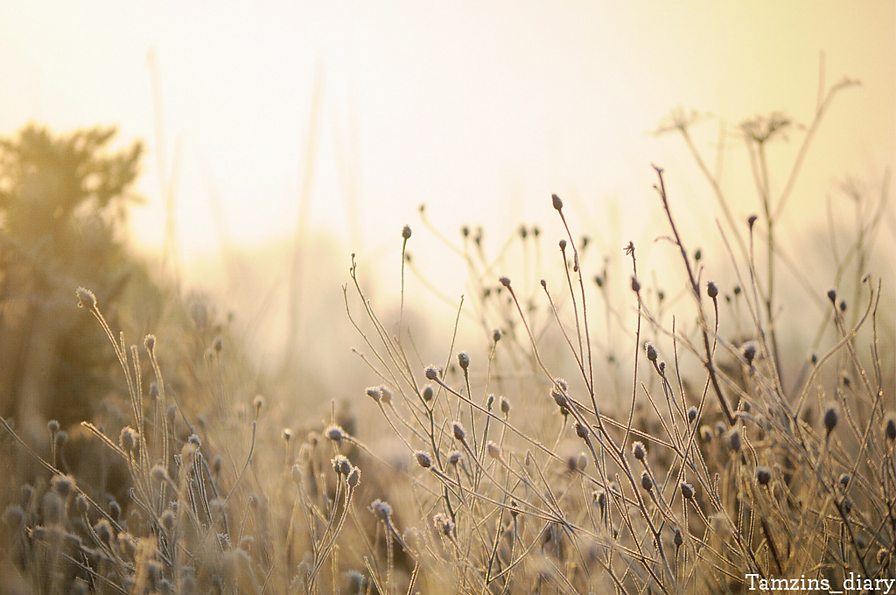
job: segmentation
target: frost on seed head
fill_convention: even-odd
[[[97,307],[97,300],[95,294],[90,290],[83,287],[78,287],[75,292],[78,299],[78,308],[84,308],[93,309]]]
[[[325,429],[324,434],[328,439],[335,442],[339,442],[347,436],[345,432],[339,425],[332,424]]]
[[[429,380],[434,381],[438,379],[438,369],[434,365],[430,365],[425,368],[424,373],[425,377]]]
[[[465,429],[459,421],[452,422],[452,429],[453,435],[456,439],[460,441],[464,441],[466,434]]]
[[[432,457],[429,453],[424,451],[419,450],[414,452],[414,455],[418,464],[423,468],[426,469],[431,467],[433,462]]]
[[[376,402],[380,402],[383,396],[382,391],[380,387],[369,387],[365,389],[365,394]]]
[[[378,498],[370,503],[369,509],[384,521],[390,522],[393,510],[389,503]]]
[[[632,446],[632,451],[635,458],[640,461],[645,459],[646,455],[646,448],[643,443],[639,441],[635,441]]]

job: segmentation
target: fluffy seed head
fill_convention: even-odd
[[[369,387],[365,389],[366,395],[376,402],[380,402],[382,397],[382,392],[380,387]]]
[[[326,437],[330,440],[334,442],[339,442],[347,436],[345,432],[339,425],[332,424],[325,429],[324,433]]]
[[[695,492],[693,485],[682,481],[680,485],[681,492],[684,499],[689,500],[693,499]]]
[[[501,459],[502,450],[500,446],[496,443],[492,441],[488,441],[486,447],[489,456],[494,459]]]
[[[433,381],[437,380],[438,376],[438,371],[436,367],[432,365],[429,366],[424,369],[424,374],[427,379]]]
[[[466,434],[465,430],[463,426],[459,421],[452,422],[452,430],[454,438],[462,442],[465,440],[465,436]]]
[[[347,481],[349,488],[354,489],[359,485],[360,481],[360,469],[356,466],[352,468],[347,477]]]
[[[457,465],[461,461],[462,457],[462,452],[455,450],[448,452],[448,462],[453,465]]]

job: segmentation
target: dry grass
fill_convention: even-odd
[[[407,226],[400,233],[402,270],[398,321],[386,322],[367,296],[353,257],[344,309],[360,340],[355,362],[374,386],[357,392],[356,401],[323,424],[277,400],[252,395],[262,386],[235,345],[191,330],[208,347],[198,363],[171,363],[176,392],[162,363],[178,338],[148,336],[137,346],[110,327],[93,292],[79,287],[76,298],[117,359],[122,410],[66,430],[50,420],[43,444],[31,443],[5,418],[2,451],[10,484],[5,495],[2,577],[9,592],[427,593],[711,593],[744,591],[761,578],[801,577],[800,592],[836,588],[851,571],[871,579],[892,577],[896,550],[896,442],[892,354],[881,352],[881,320],[892,321],[892,303],[879,279],[866,275],[877,223],[870,215],[858,227],[847,258],[835,263],[837,280],[854,271],[856,295],[847,303],[837,291],[807,280],[817,299],[826,305],[809,359],[783,351],[776,269],[788,260],[776,243],[776,225],[802,163],[802,149],[780,197],[771,197],[762,146],[787,124],[777,116],[742,126],[754,161],[762,217],[735,222],[720,183],[710,175],[687,132],[691,122],[679,115],[670,130],[681,132],[714,190],[727,222],[717,232],[728,249],[718,266],[729,266],[737,282],[729,288],[710,281],[702,254],[696,256],[674,222],[678,204],[656,167],[657,207],[665,212],[667,246],[676,257],[682,294],[672,301],[639,276],[636,246],[624,250],[628,271],[611,280],[630,288],[615,301],[606,270],[586,270],[588,242],[577,234],[575,217],[555,195],[540,227],[561,229],[555,285],[499,277],[505,253],[489,259],[476,233],[465,231],[460,252],[468,264],[475,296],[459,303],[452,336],[443,337],[441,361],[430,364],[403,313],[414,303],[405,293],[405,269],[413,264],[405,248],[418,239]],[[523,228],[519,238],[526,247],[544,233]],[[627,388],[615,378],[631,352]],[[467,351],[456,344],[457,336],[482,338]],[[839,85],[824,98],[810,132],[820,119]],[[360,425],[357,419],[372,409],[380,418]]]

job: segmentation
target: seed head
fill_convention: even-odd
[[[446,515],[442,513],[438,513],[433,516],[433,524],[437,531],[449,538],[454,533],[455,527],[455,523]]]
[[[698,410],[696,406],[690,406],[687,411],[687,417],[689,422],[692,423],[697,419],[698,414]]]
[[[152,355],[154,352],[156,342],[156,338],[153,334],[149,334],[144,337],[144,346],[147,352]]]
[[[749,216],[748,220],[747,220],[749,228],[752,229],[754,225],[758,218],[757,215],[754,214]]]
[[[282,435],[283,439],[287,442],[290,442],[293,436],[293,433],[291,429],[287,427],[282,430]]]
[[[419,450],[415,451],[414,455],[418,463],[422,468],[427,469],[431,467],[433,462],[432,457],[429,453],[424,451]]]
[[[466,371],[469,367],[470,363],[470,356],[465,352],[460,352],[457,357],[458,359],[458,363],[462,370]]]
[[[656,350],[653,345],[648,343],[646,346],[646,351],[647,359],[652,362],[656,362],[658,355]]]
[[[78,299],[78,307],[81,308],[95,309],[97,306],[97,300],[95,294],[90,290],[83,287],[78,287],[75,292]]]
[[[65,498],[75,490],[75,481],[73,477],[69,475],[54,475],[51,480],[52,489],[61,497]]]
[[[589,434],[589,428],[585,425],[577,421],[575,425],[575,431],[577,436],[583,440],[587,438]]]
[[[644,470],[641,475],[641,485],[643,489],[647,491],[651,491],[653,487],[653,481],[648,471]]]
[[[254,397],[252,402],[256,417],[258,415],[265,404],[265,398],[259,394]]]
[[[889,413],[886,417],[884,421],[883,427],[886,438],[890,441],[896,440],[896,417],[893,413]]]
[[[707,295],[712,299],[716,299],[719,293],[717,285],[712,281],[707,282]]]
[[[556,194],[552,194],[552,202],[553,208],[557,210],[557,211],[561,211],[563,207],[563,203],[559,196]]]
[[[682,481],[680,485],[681,492],[684,499],[689,500],[693,499],[695,492],[693,485]]]
[[[632,453],[636,460],[643,461],[646,457],[646,448],[644,444],[639,441],[635,441],[632,445]]]
[[[392,393],[390,389],[384,385],[379,387],[381,395],[381,402],[389,405],[392,401]]]
[[[382,397],[382,392],[380,387],[369,387],[365,389],[366,395],[372,399],[376,402],[380,402]]]
[[[503,396],[499,396],[499,408],[501,412],[505,415],[507,415],[511,409],[511,405],[508,399]]]
[[[837,295],[836,290],[832,288],[828,290],[826,295],[833,305],[836,305],[836,301]]]
[[[636,293],[640,292],[641,286],[641,285],[637,277],[633,276],[631,278],[631,289]]]
[[[438,371],[436,367],[432,365],[429,366],[424,369],[424,374],[427,379],[433,381],[437,380],[438,376]]]
[[[742,437],[739,428],[733,428],[728,434],[727,442],[730,450],[736,453],[740,452],[742,444]]]
[[[683,543],[683,538],[682,531],[676,526],[673,530],[673,542],[676,547],[680,547]]]
[[[126,451],[124,452],[132,453],[137,447],[139,436],[138,432],[129,426],[127,426],[121,429],[119,440],[119,445]]]
[[[389,522],[391,521],[391,516],[393,511],[391,505],[387,502],[380,499],[375,499],[370,505],[370,510],[384,521]]]
[[[455,450],[448,452],[448,462],[453,465],[457,465],[461,461],[462,457],[462,452]]]
[[[486,449],[489,456],[494,459],[500,459],[502,454],[502,450],[500,446],[496,443],[492,441],[488,441],[486,445]]]
[[[757,482],[763,486],[769,485],[772,475],[771,469],[765,466],[758,466],[755,473]]]
[[[348,458],[343,455],[336,455],[331,461],[332,466],[334,470],[338,475],[347,476],[351,471],[353,466],[351,464]]]
[[[54,434],[60,430],[60,424],[56,419],[52,419],[47,422],[47,427],[50,433]]]
[[[849,487],[848,486],[851,479],[851,478],[850,474],[846,473],[843,473],[839,476],[838,481],[843,488]]]
[[[422,397],[424,401],[428,402],[432,400],[434,395],[433,389],[431,385],[426,385],[423,389],[422,393]]]
[[[351,470],[347,476],[347,481],[349,488],[353,489],[357,487],[360,483],[360,470],[357,466],[353,466]]]
[[[324,434],[328,439],[334,442],[339,442],[346,437],[346,433],[339,425],[332,424],[325,429]]]
[[[459,441],[464,442],[466,433],[463,425],[459,421],[452,422],[452,431],[455,439]]]
[[[502,336],[502,331],[499,329],[494,329],[492,335],[493,341],[495,344],[499,342],[501,340]]]
[[[836,404],[832,403],[827,406],[827,407],[824,413],[823,420],[825,428],[828,435],[832,432],[836,426],[838,421],[838,410]]]
[[[743,350],[743,355],[748,365],[752,365],[754,359],[756,354],[756,346],[751,342],[746,345]]]
[[[412,235],[412,231],[409,225],[405,225],[402,229],[402,234],[401,234],[403,239],[406,240],[410,239],[411,235]]]
[[[499,283],[506,288],[510,288],[511,284],[511,279],[505,276],[503,276],[499,278]]]

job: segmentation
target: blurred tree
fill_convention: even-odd
[[[109,392],[111,351],[91,319],[73,310],[75,286],[82,285],[93,289],[114,319],[115,313],[108,300],[138,278],[144,288],[152,290],[145,269],[130,258],[121,235],[128,202],[136,198],[131,189],[137,176],[142,147],[138,142],[118,152],[109,147],[117,131],[113,128],[95,128],[57,137],[44,129],[29,124],[13,138],[0,139],[0,415],[14,415],[20,423],[38,429],[50,411],[64,423],[89,418],[89,396]],[[150,290],[147,300],[158,295]]]

